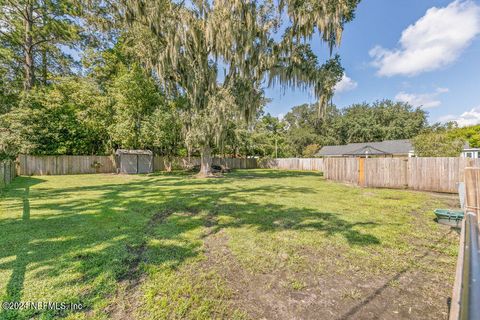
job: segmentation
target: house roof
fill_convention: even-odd
[[[329,146],[324,146],[317,152],[316,156],[331,156],[354,155],[366,155],[364,154],[374,155],[407,154],[414,149],[409,139],[405,139],[403,140],[389,140],[378,142],[357,143],[353,143],[345,145]]]
[[[471,148],[469,143],[467,140],[464,145],[464,150],[471,149],[480,149],[478,148]]]
[[[116,155],[125,154],[130,154],[147,155],[151,155],[153,154],[152,151],[148,150],[141,150],[123,149],[117,149],[115,153]]]

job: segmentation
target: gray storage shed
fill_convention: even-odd
[[[117,171],[118,173],[131,174],[149,173],[153,172],[153,153],[149,150],[138,150],[116,149]]]

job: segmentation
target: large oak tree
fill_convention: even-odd
[[[344,24],[352,19],[358,0],[294,0],[280,1],[266,0],[262,1],[248,0],[197,0],[177,2],[165,0],[148,1],[126,0],[118,7],[118,12],[123,13],[134,38],[132,44],[144,64],[154,70],[161,85],[170,96],[186,96],[189,106],[182,117],[185,129],[186,145],[201,151],[201,176],[211,176],[211,150],[222,143],[228,119],[249,120],[256,114],[256,110],[263,103],[262,90],[264,86],[276,85],[312,90],[319,101],[319,111],[322,111],[333,93],[333,87],[340,79],[343,73],[338,57],[333,57],[321,65],[309,46],[309,41],[318,31],[321,40],[332,48],[339,45]]]

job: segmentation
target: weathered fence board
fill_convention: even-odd
[[[399,188],[407,188],[415,190],[454,193],[458,193],[458,182],[464,181],[464,169],[469,166],[480,167],[480,159],[458,158],[438,158],[335,158],[325,159],[325,170],[324,174],[327,179],[370,187]],[[359,165],[363,162],[363,168]]]
[[[358,183],[358,179],[359,163],[358,159],[354,158],[324,158],[324,175],[326,179],[333,180],[346,183]]]
[[[399,188],[406,188],[408,185],[408,179],[407,175],[408,167],[408,158],[370,158],[368,159],[364,159],[365,165],[364,174],[365,186],[370,187]]]
[[[252,169],[257,168],[257,160],[254,158],[212,158],[212,165],[222,165],[227,167],[231,169]],[[186,157],[184,158],[175,158],[171,161],[172,169],[187,169],[196,166],[200,165],[200,158],[196,157],[192,157],[188,158]],[[166,167],[165,158],[161,156],[154,156],[154,171],[163,171]]]
[[[479,288],[480,284],[478,280],[479,275],[478,268],[475,268],[475,264],[478,264],[478,234],[480,210],[480,168],[476,167],[467,167],[463,169],[465,188],[465,217],[462,221],[461,228],[459,251],[455,276],[455,280],[453,288],[449,318],[451,320],[466,319],[473,318],[478,315]],[[477,162],[470,159],[466,162],[472,163]]]
[[[19,155],[17,159],[19,164],[18,175],[59,175],[80,174],[103,173],[112,173],[116,172],[115,162],[113,156],[70,156],[66,155],[58,156],[41,156]]]
[[[278,158],[274,159],[264,160],[260,166],[264,168],[291,170],[317,171],[324,171],[324,159],[318,158]]]
[[[448,158],[340,158],[306,159],[289,158],[285,159],[273,159],[263,163],[261,167],[291,170],[302,170],[323,171],[325,178],[330,180],[370,187],[397,188],[407,188],[415,190],[454,193],[458,191],[458,182],[464,181],[464,168],[469,166],[480,167],[480,159],[460,158],[452,157]]]
[[[415,190],[432,191],[441,192],[456,193],[458,188],[457,183],[464,181],[464,171],[465,167],[480,167],[480,159],[460,158],[408,158],[408,188]]]
[[[19,164],[18,171],[18,175],[59,175],[80,174],[103,173],[116,173],[116,166],[114,156],[71,156],[67,155],[55,156],[41,156],[19,155],[17,159]],[[251,169],[257,167],[257,161],[253,158],[213,158],[213,164],[225,166],[232,169]],[[172,165],[172,169],[185,169],[200,164],[200,158],[173,158]],[[161,171],[165,170],[165,162],[163,157],[159,156],[155,156],[153,166],[154,171]]]
[[[0,161],[0,188],[3,188],[10,184],[12,180],[16,177],[16,173],[15,162],[8,160],[4,161]]]
[[[480,159],[458,158],[330,158],[300,158],[272,159],[258,164],[256,158],[213,158],[213,164],[226,166],[232,169],[252,169],[257,167],[292,170],[322,171],[326,179],[370,187],[399,188],[407,188],[416,190],[457,193],[457,183],[464,180],[464,167],[480,167]],[[116,173],[116,168],[114,156],[38,156],[20,155],[17,160],[18,164],[18,175],[54,175],[96,173]],[[196,157],[190,158],[174,158],[172,162],[172,169],[185,169],[200,164],[200,159]],[[165,170],[165,162],[162,156],[154,156],[154,171],[160,171]],[[0,178],[11,180],[10,173],[2,173],[6,170],[2,166]]]

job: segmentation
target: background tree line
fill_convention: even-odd
[[[358,0],[330,0],[324,4],[313,0],[301,1],[212,1],[73,0],[0,0],[0,103],[0,149],[3,157],[12,157],[21,152],[35,154],[93,154],[110,153],[116,148],[148,148],[167,156],[198,152],[202,157],[201,174],[210,175],[211,153],[225,153],[227,143],[236,143],[242,136],[251,134],[254,123],[265,102],[263,88],[267,86],[294,87],[313,90],[318,100],[318,111],[323,110],[343,72],[338,56],[316,57],[307,40],[315,36],[331,49],[339,45],[344,24],[353,19]]]
[[[457,128],[452,124],[428,126],[426,112],[403,103],[388,100],[356,104],[342,109],[328,103],[333,87],[343,74],[338,55],[320,61],[308,45],[298,40],[303,36],[311,36],[314,28],[299,28],[294,21],[309,21],[311,26],[320,28],[321,39],[331,47],[337,45],[343,24],[353,19],[357,1],[328,0],[332,3],[326,11],[314,1],[285,1],[291,12],[302,12],[302,6],[318,10],[317,14],[295,14],[289,18],[293,22],[278,41],[270,35],[284,16],[284,8],[261,5],[253,7],[241,2],[219,1],[217,7],[201,1],[186,5],[165,0],[157,2],[123,1],[34,0],[0,0],[0,157],[15,157],[18,153],[71,155],[110,154],[117,148],[145,148],[167,157],[184,156],[191,154],[272,157],[311,156],[323,145],[414,138],[419,151],[424,155],[454,154],[465,139],[473,146],[479,146],[479,127]],[[267,99],[263,92],[265,78],[271,85],[313,87],[319,100],[317,104],[296,106],[281,119],[263,112]],[[183,21],[187,27],[179,39],[177,21]],[[218,81],[222,64],[228,64],[222,81]],[[236,14],[249,23],[231,17]]]

